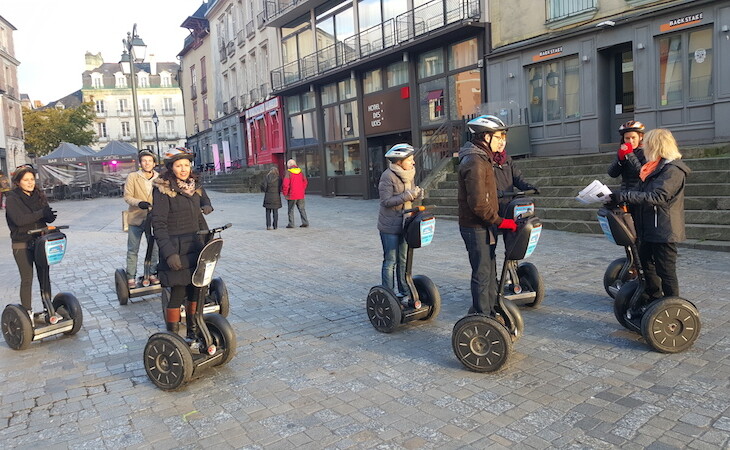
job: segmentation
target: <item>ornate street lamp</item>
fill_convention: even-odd
[[[142,150],[141,133],[137,95],[137,87],[136,72],[134,64],[143,62],[146,54],[146,46],[141,38],[137,35],[135,23],[131,32],[127,32],[127,38],[122,40],[124,47],[124,51],[120,60],[120,66],[125,73],[125,63],[129,63],[129,70],[131,83],[133,110],[135,126],[136,141],[138,151]],[[137,57],[138,51],[142,57]]]
[[[155,109],[154,111],[153,109],[152,121],[155,127],[155,132],[156,144],[157,150],[158,162],[161,163],[161,159],[159,143],[158,129],[159,119]]]

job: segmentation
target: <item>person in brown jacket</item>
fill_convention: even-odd
[[[493,163],[490,157],[492,145],[496,147],[498,143],[505,140],[508,128],[498,117],[484,114],[466,123],[473,135],[472,140],[464,145],[459,151],[458,188],[458,208],[460,232],[467,250],[472,271],[471,278],[472,312],[496,316],[497,291],[496,272],[496,240],[490,228],[494,225],[503,230],[516,231],[517,226],[513,219],[504,219],[498,215],[499,205]]]
[[[128,225],[127,260],[126,269],[129,288],[135,288],[139,248],[142,236],[145,230],[144,223],[152,204],[153,181],[158,178],[158,174],[154,169],[156,162],[156,156],[148,151],[141,151],[138,155],[140,169],[128,175],[124,187],[124,201],[129,205],[128,212]],[[157,275],[158,253],[156,244],[154,244],[151,263],[152,263],[150,280],[152,284],[160,284]]]

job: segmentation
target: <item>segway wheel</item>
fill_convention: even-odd
[[[452,332],[452,348],[458,360],[469,370],[482,373],[495,372],[504,367],[512,350],[512,340],[507,330],[498,321],[483,315],[469,315],[459,320],[455,325]]]
[[[190,380],[193,372],[193,360],[192,355],[185,341],[179,336],[173,333],[161,332],[153,335],[149,338],[144,350],[144,367],[149,378],[158,388],[168,391],[177,389]]]
[[[438,289],[431,279],[423,275],[418,275],[413,277],[413,281],[419,296],[419,298],[423,305],[427,305],[430,309],[427,315],[420,320],[428,321],[437,317],[441,310],[441,300],[440,293]]]
[[[83,313],[80,304],[75,296],[70,293],[58,293],[53,300],[53,306],[64,319],[69,319],[73,321],[73,327],[68,331],[63,333],[67,335],[75,335],[80,329],[83,322]]]
[[[605,272],[603,280],[605,290],[611,298],[615,298],[615,295],[611,292],[610,287],[616,287],[620,288],[627,282],[635,279],[637,275],[636,271],[633,267],[628,271],[626,276],[623,279],[619,280],[619,275],[627,260],[625,257],[617,259],[610,263]]]
[[[237,344],[235,332],[229,322],[221,314],[205,314],[204,320],[213,338],[213,343],[216,347],[218,352],[223,352],[223,358],[214,365],[221,365],[226,364],[235,356]]]
[[[400,304],[392,291],[382,286],[374,286],[369,292],[366,302],[367,315],[375,329],[384,333],[390,333],[400,325],[402,317]]]
[[[18,350],[24,350],[28,348],[33,339],[33,327],[28,314],[23,306],[15,304],[10,304],[5,307],[2,314],[1,322],[3,335],[6,342],[11,349]]]
[[[679,353],[691,347],[699,336],[701,325],[698,309],[690,302],[680,297],[667,297],[653,302],[642,316],[641,328],[643,337],[654,350],[663,353]]]
[[[228,316],[230,309],[229,297],[226,285],[221,278],[217,277],[212,280],[208,290],[208,296],[206,296],[206,302],[218,304],[219,308],[219,314],[224,317]]]
[[[127,277],[126,270],[122,269],[117,269],[115,272],[115,284],[116,292],[118,299],[120,305],[127,305],[129,298],[129,289],[127,283]]]
[[[535,293],[535,297],[533,301],[529,303],[525,303],[525,306],[536,307],[540,305],[544,298],[545,294],[545,288],[543,279],[535,265],[528,262],[523,262],[517,268],[517,275],[523,288]]]

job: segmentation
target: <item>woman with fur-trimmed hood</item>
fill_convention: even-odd
[[[158,269],[158,276],[163,286],[170,287],[170,297],[165,314],[167,330],[175,332],[179,331],[180,307],[186,299],[190,301],[187,313],[188,335],[194,335],[192,319],[197,305],[193,300],[192,274],[196,267],[198,256],[204,245],[204,237],[196,233],[201,230],[207,230],[208,226],[203,216],[213,211],[210,200],[200,184],[197,175],[192,172],[193,153],[184,148],[178,147],[167,152],[164,161],[167,170],[154,182],[152,224],[160,255]]]

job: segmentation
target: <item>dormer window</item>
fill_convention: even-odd
[[[160,81],[161,87],[171,87],[172,85],[172,78],[170,73],[166,71],[162,71],[164,72],[160,72]]]
[[[91,76],[92,88],[103,88],[103,77],[101,73],[92,73]]]
[[[150,85],[149,78],[149,74],[141,71],[137,75],[138,87],[143,88],[148,88]]]
[[[125,75],[121,72],[117,72],[116,74],[115,72],[115,87],[118,88],[127,88],[127,79]]]

